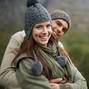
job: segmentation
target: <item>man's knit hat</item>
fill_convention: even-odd
[[[51,16],[52,20],[58,19],[62,19],[66,21],[68,24],[68,29],[71,25],[71,21],[70,17],[65,11],[59,10],[55,10],[55,11],[51,13]]]
[[[37,24],[47,21],[51,21],[51,17],[49,13],[44,6],[43,6],[36,0],[28,0],[27,3],[27,9],[25,13],[25,27],[24,25],[25,32],[27,36],[31,36],[30,35],[34,26]]]

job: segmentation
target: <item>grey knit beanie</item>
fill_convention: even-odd
[[[71,21],[70,17],[65,11],[61,10],[55,10],[55,11],[51,13],[51,16],[52,20],[58,19],[62,19],[66,21],[68,23],[68,27],[69,29],[71,25]]]
[[[33,28],[35,25],[46,21],[51,21],[51,17],[49,13],[46,9],[46,8],[41,5],[37,0],[28,0],[27,3],[27,9],[25,13],[25,27],[24,25],[25,32],[27,36],[30,36]]]

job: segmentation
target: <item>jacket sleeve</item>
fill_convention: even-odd
[[[12,84],[16,80],[16,77],[15,74],[16,74],[15,71],[13,68],[11,68],[11,63],[16,54],[15,52],[16,52],[15,49],[16,47],[13,45],[16,44],[17,47],[17,44],[16,43],[17,43],[15,40],[11,38],[11,39],[8,45],[4,55],[3,59],[1,64],[1,68],[0,68],[0,85],[4,86],[4,87],[9,87],[9,86],[12,86]],[[14,77],[14,79],[12,79]],[[14,79],[15,79],[15,80]],[[13,81],[12,80],[13,80]],[[11,89],[11,88],[10,89]],[[12,89],[13,89],[13,88]]]
[[[2,61],[1,65],[1,69],[5,69],[9,67],[11,67],[12,60],[13,60],[17,53],[24,38],[25,34],[23,31],[22,31],[15,33],[11,38],[5,51]]]
[[[11,67],[12,60],[13,60],[16,55],[19,48],[18,42],[14,39],[12,37],[7,47],[1,64],[1,69],[5,69],[9,67]]]
[[[0,85],[5,87],[5,89],[21,89],[21,87],[20,87],[16,77],[16,73],[14,69],[12,68],[8,68],[6,69],[2,72],[0,71],[1,72],[0,75]]]
[[[64,49],[64,47],[61,41],[58,41],[58,46],[63,49]]]
[[[20,84],[22,89],[31,89],[29,88],[34,89],[51,89],[49,83],[48,79],[44,76],[42,74],[38,76],[32,75],[31,68],[31,66],[33,62],[33,60],[27,59],[23,59],[25,60],[21,60],[20,62],[17,62],[18,66],[16,70],[16,75],[18,80]]]
[[[88,89],[87,86],[86,80],[85,79],[74,65],[72,64],[70,68],[71,76],[71,82],[65,84],[61,84],[60,86],[61,88],[59,89]]]
[[[20,45],[23,40],[24,34],[24,32],[17,32],[19,33],[15,33],[11,38],[7,47],[5,51],[5,53],[2,60],[0,71],[0,84],[6,87],[7,87],[11,86],[9,85],[14,86],[13,84],[14,84],[17,85],[17,83],[15,84],[14,81],[16,81],[17,82],[16,77],[16,73],[14,69],[11,65],[11,64],[19,49]],[[8,89],[12,89],[14,88],[10,88]]]

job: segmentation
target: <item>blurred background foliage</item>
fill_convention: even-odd
[[[89,38],[89,6],[89,0],[48,0],[48,7],[49,12],[51,12],[55,9],[61,9],[65,11],[71,16],[72,24],[71,28],[70,29],[61,40],[63,42],[64,46],[68,52],[72,60],[75,64],[79,70],[83,75],[86,79],[89,87],[89,74],[88,76],[89,70]],[[7,45],[12,34],[13,34],[18,31],[23,29],[24,25],[24,14],[26,7],[26,0],[0,0],[0,63],[1,63],[4,52]],[[0,89],[4,89],[2,88],[0,87]],[[44,1],[46,0],[43,0]]]

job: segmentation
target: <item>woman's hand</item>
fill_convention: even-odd
[[[51,89],[60,89],[60,84],[54,83],[50,83]]]

